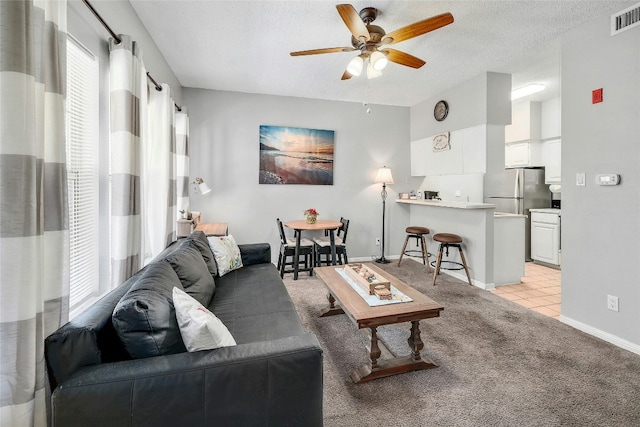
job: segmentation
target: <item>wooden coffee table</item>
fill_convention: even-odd
[[[439,316],[444,307],[373,264],[366,263],[366,266],[387,278],[395,288],[410,297],[414,301],[370,307],[367,303],[336,270],[335,266],[321,267],[314,269],[315,273],[324,283],[329,290],[329,307],[320,316],[324,317],[344,313],[357,325],[359,329],[368,328],[371,334],[370,353],[370,362],[350,374],[354,383],[364,382],[392,375],[418,370],[433,368],[437,366],[430,360],[419,353],[425,346],[420,336],[419,321]],[[410,335],[407,342],[412,353],[408,356],[379,359],[384,351],[390,355],[382,343],[377,340],[377,327],[390,324],[402,323],[411,322]]]

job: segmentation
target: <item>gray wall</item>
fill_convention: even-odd
[[[396,183],[388,188],[386,254],[398,255],[404,240],[404,230],[408,223],[408,214],[393,203],[398,192],[410,190],[409,133],[409,108],[371,105],[372,113],[367,115],[363,104],[185,88],[183,93],[190,117],[190,156],[191,178],[202,177],[213,191],[204,197],[190,189],[191,211],[201,211],[203,222],[228,222],[230,232],[239,243],[268,242],[272,245],[273,260],[277,259],[279,239],[275,220],[303,219],[304,210],[312,207],[320,211],[319,219],[338,219],[342,216],[351,220],[348,238],[349,258],[369,260],[380,253],[380,247],[375,245],[375,238],[381,236],[382,218],[381,185],[374,182],[377,169],[384,165],[391,168]],[[259,125],[272,125],[335,130],[334,186],[295,185],[258,185],[259,157]]]
[[[562,317],[564,321],[623,346],[635,345],[634,351],[640,351],[640,185],[640,28],[634,28],[612,37],[610,33],[610,23],[608,14],[583,26],[564,37],[562,50]],[[621,186],[603,187],[594,185],[595,174],[618,173],[622,176]],[[619,296],[620,311],[616,312],[606,309],[607,295]],[[603,103],[591,105],[591,91],[603,87]],[[576,187],[576,175],[579,171],[586,173],[586,187]],[[626,5],[622,5],[615,10],[622,10]]]

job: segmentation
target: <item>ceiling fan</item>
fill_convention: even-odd
[[[359,50],[361,53],[350,61],[345,72],[342,76],[342,80],[349,79],[354,76],[359,76],[364,68],[365,62],[368,58],[367,73],[368,78],[374,78],[381,75],[381,71],[390,62],[418,69],[426,63],[421,59],[398,50],[386,48],[379,48],[407,40],[424,34],[450,24],[455,20],[450,13],[441,14],[401,28],[387,34],[381,27],[370,24],[377,18],[378,10],[372,7],[363,8],[359,14],[351,4],[335,5],[342,19],[352,34],[351,41],[352,46],[345,47],[325,48],[291,52],[290,56],[299,56],[329,53],[348,52]]]

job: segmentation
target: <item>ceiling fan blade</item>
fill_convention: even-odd
[[[389,61],[402,65],[418,69],[427,63],[421,59],[414,56],[401,51],[396,50],[392,49],[384,49],[380,51],[385,53]]]
[[[351,74],[347,71],[345,69],[345,71],[342,76],[341,79],[342,80],[347,80],[351,78],[352,78],[352,74]]]
[[[351,47],[336,47],[334,48],[326,48],[309,50],[292,52],[289,54],[292,56],[297,56],[310,55],[330,53],[349,52],[356,50],[355,48]]]
[[[455,21],[451,13],[445,13],[415,23],[391,32],[385,35],[381,41],[381,45],[398,43],[424,34],[450,24]]]
[[[341,4],[336,6],[338,12],[346,25],[354,37],[358,40],[362,40],[367,41],[370,39],[370,35],[365,24],[353,6],[349,4]]]

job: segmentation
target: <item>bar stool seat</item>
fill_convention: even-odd
[[[423,260],[423,264],[427,266],[428,271],[430,271],[430,265],[428,261],[429,254],[427,248],[425,236],[431,233],[428,228],[420,226],[410,226],[405,229],[407,234],[401,253],[400,258],[398,262],[399,267],[402,259],[405,254],[409,255],[415,252],[420,252]],[[416,239],[416,247],[420,242],[420,251],[416,250],[406,250],[407,245],[410,239]]]
[[[464,254],[461,245],[463,243],[463,239],[458,235],[451,233],[438,233],[433,236],[433,240],[440,243],[438,251],[437,259],[435,262],[435,266],[433,280],[433,284],[435,287],[437,277],[441,269],[456,270],[464,268],[469,284],[472,285],[472,282]],[[457,247],[459,251],[462,263],[462,264],[452,261],[445,260],[446,263],[461,265],[461,268],[447,268],[441,266],[444,251],[446,248],[446,256],[448,257],[449,247]]]

